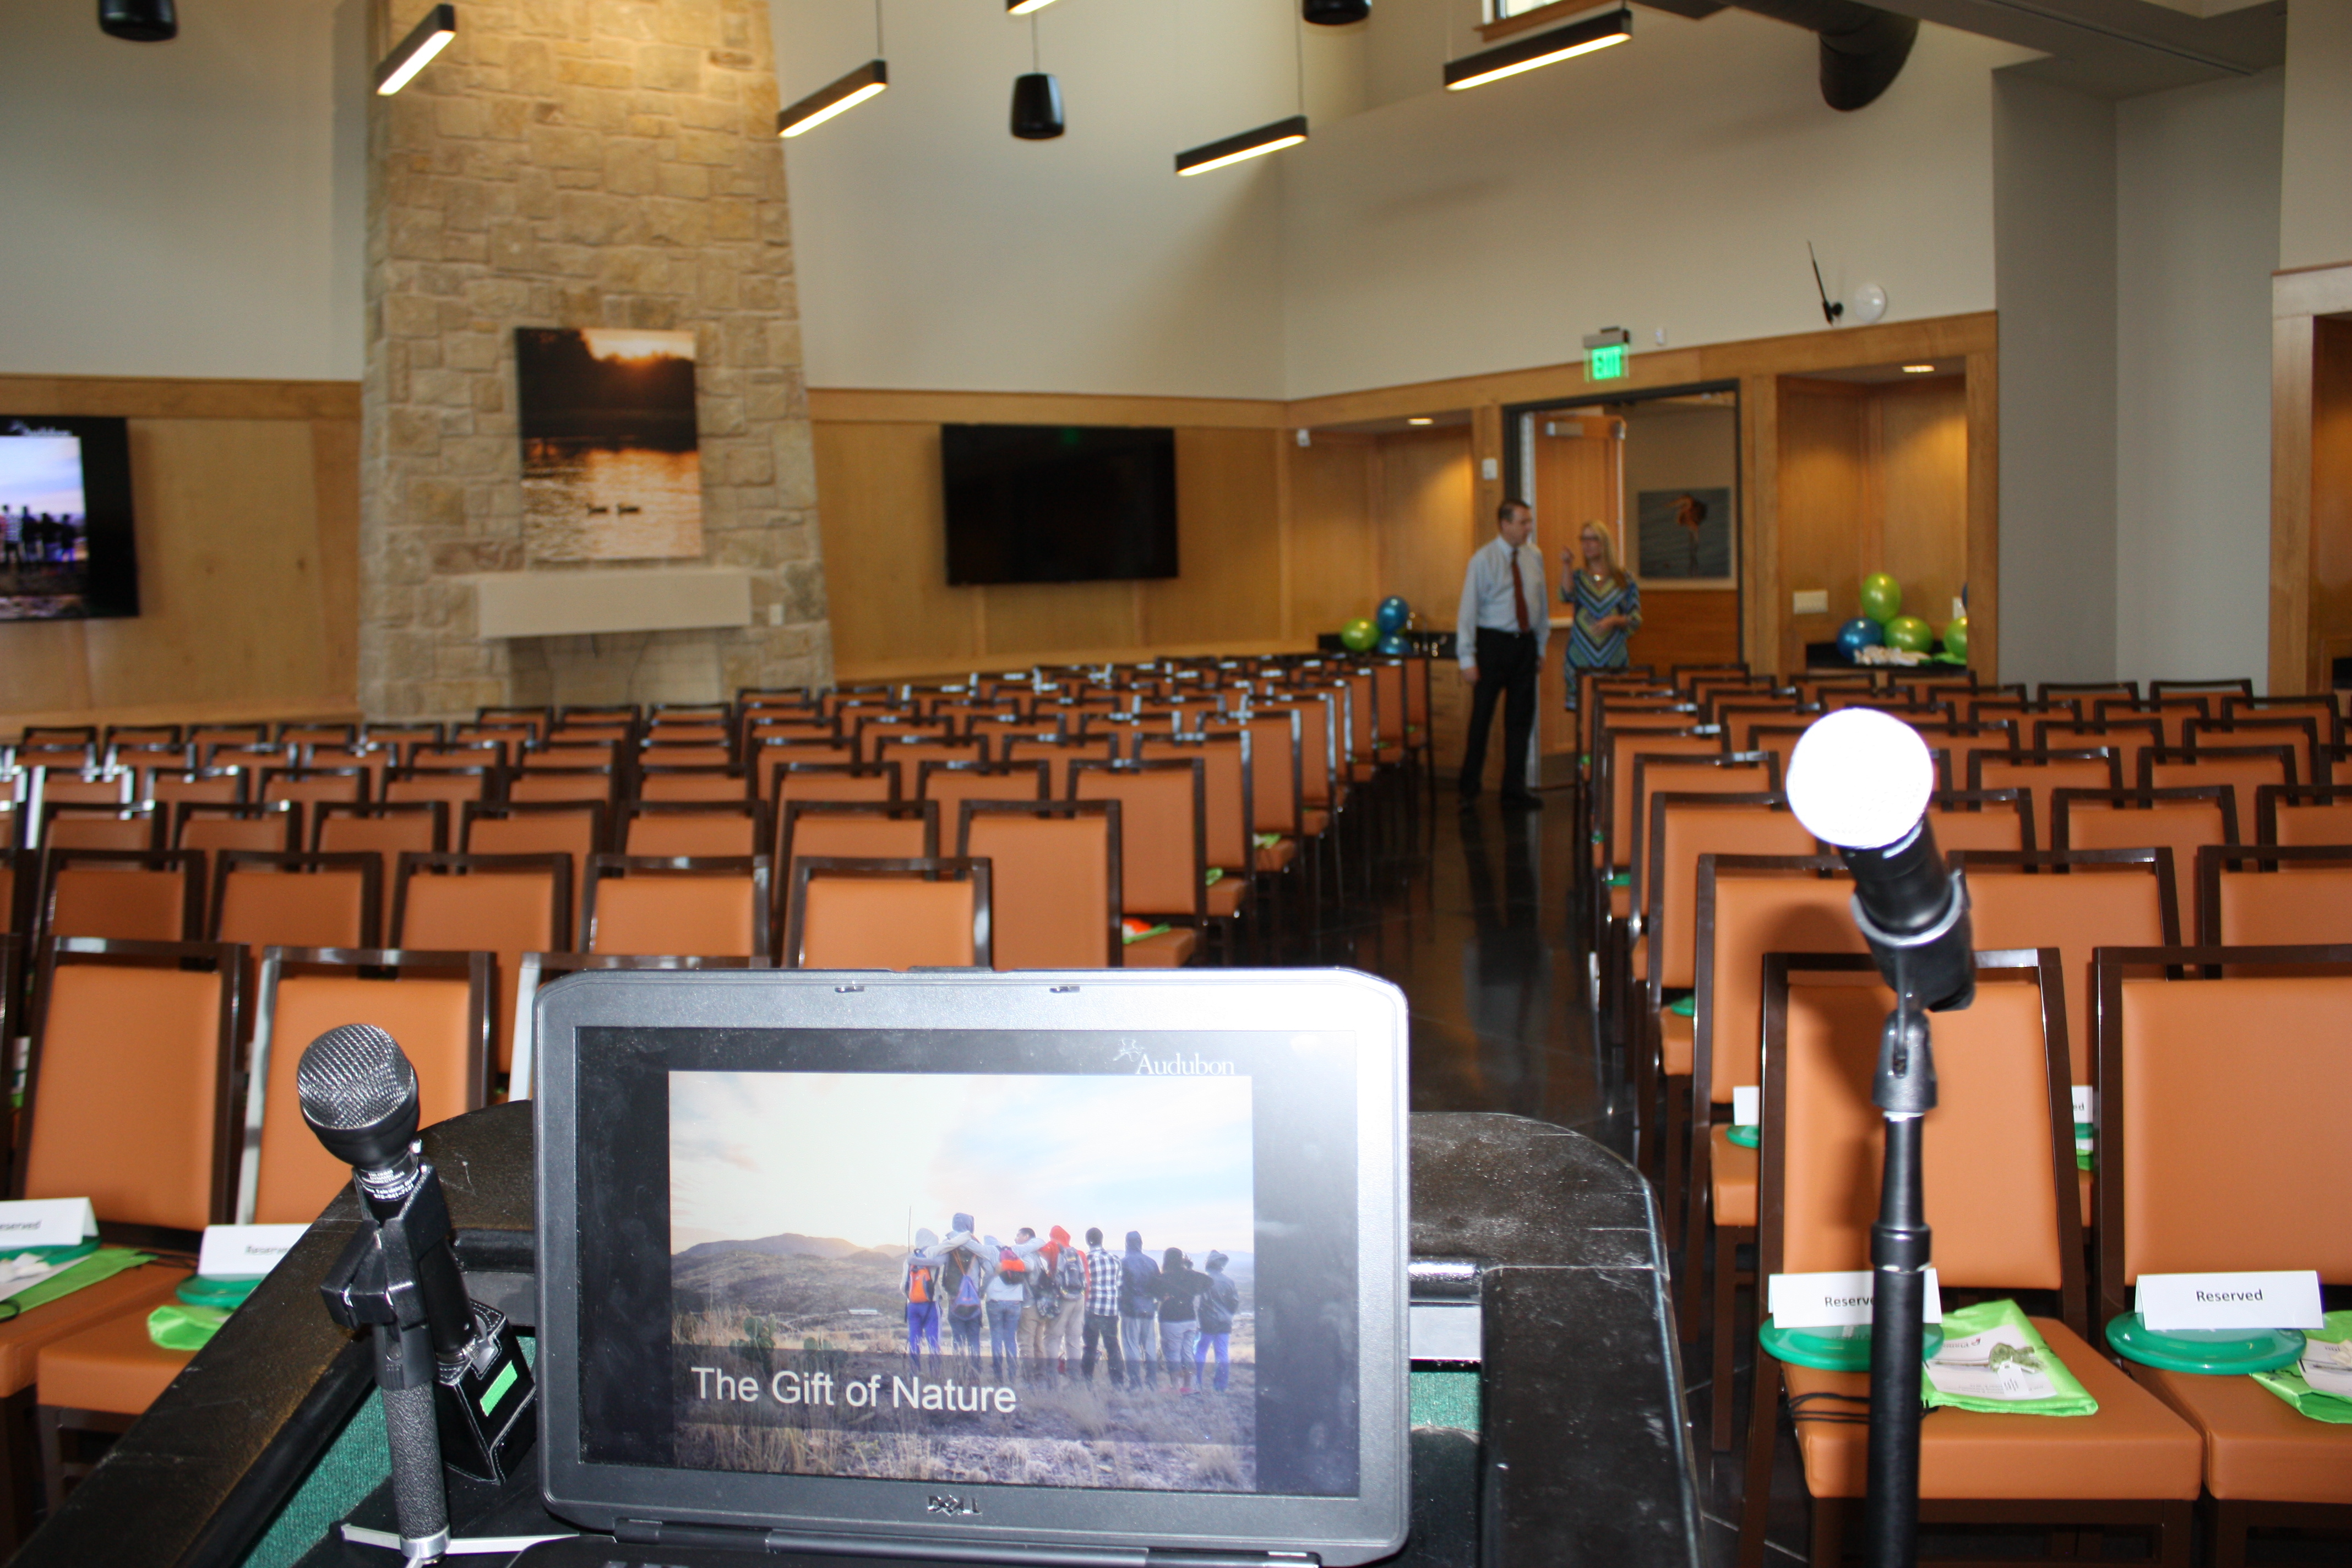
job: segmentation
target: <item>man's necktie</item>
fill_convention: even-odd
[[[1515,548],[1510,552],[1510,563],[1518,630],[1522,635],[1530,632],[1531,628],[1528,608],[1525,602],[1518,554]]]

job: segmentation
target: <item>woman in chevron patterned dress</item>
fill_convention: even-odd
[[[1561,601],[1573,606],[1573,620],[1566,643],[1566,704],[1572,709],[1576,702],[1580,670],[1622,668],[1627,663],[1627,638],[1641,624],[1639,588],[1616,560],[1612,540],[1603,525],[1593,521],[1583,525],[1575,552],[1563,552]]]

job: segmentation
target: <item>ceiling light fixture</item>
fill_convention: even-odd
[[[436,5],[387,58],[374,68],[374,91],[380,96],[396,94],[454,39],[457,26],[454,5]]]
[[[1174,167],[1179,176],[1194,175],[1293,146],[1308,139],[1308,121],[1305,112],[1303,23],[1294,16],[1294,58],[1297,113],[1286,119],[1177,153]]]
[[[1428,416],[1409,416],[1406,421],[1409,426],[1424,426],[1433,425],[1433,419]]]
[[[1307,24],[1329,26],[1348,26],[1365,19],[1369,15],[1370,7],[1370,0],[1302,0],[1302,16]]]
[[[875,58],[780,111],[777,121],[777,134],[783,139],[794,138],[882,92],[888,86],[881,0],[875,0],[874,14],[876,31]]]
[[[1904,374],[1924,374],[1935,373],[1937,367],[1931,363],[1916,363],[1915,364],[1905,364],[1900,367]]]
[[[1065,133],[1066,126],[1064,105],[1058,83],[1052,75],[1043,72],[1038,58],[1037,22],[1034,14],[1030,16],[1033,50],[1033,70],[1016,78],[1012,100],[1010,121],[1011,134],[1018,139],[1036,141],[1056,139]],[[1039,5],[1051,0],[1038,0]],[[1033,14],[1037,6],[1027,7]]]
[[[1444,81],[1448,90],[1463,90],[1627,41],[1632,34],[1632,12],[1622,7],[1566,27],[1511,40],[1495,47],[1446,63]]]
[[[174,0],[100,0],[99,10],[100,26],[105,34],[131,41],[169,41],[176,37],[177,27]]]
[[[1006,11],[1008,16],[1019,16],[1030,15],[1053,3],[1053,0],[1006,0]]]

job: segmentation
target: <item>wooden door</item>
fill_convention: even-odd
[[[1545,754],[1572,752],[1578,748],[1578,727],[1565,705],[1569,694],[1562,668],[1569,617],[1557,595],[1568,576],[1561,552],[1573,550],[1586,522],[1599,521],[1612,532],[1620,560],[1626,559],[1622,495],[1624,421],[1616,416],[1538,415],[1528,416],[1534,424],[1533,503],[1537,519],[1535,542],[1542,550],[1554,602],[1551,605],[1552,632],[1539,689],[1538,746]]]

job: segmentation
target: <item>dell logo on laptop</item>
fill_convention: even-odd
[[[978,1517],[982,1511],[977,1500],[950,1494],[932,1494],[928,1498],[927,1513],[957,1517]]]

